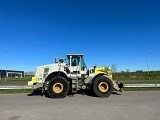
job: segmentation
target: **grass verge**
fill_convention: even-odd
[[[15,89],[13,90],[0,90],[0,94],[11,94],[24,93],[31,93],[35,90],[31,89],[22,89],[24,90],[20,89]]]
[[[27,82],[31,80],[33,78],[29,77],[25,77],[21,78],[5,78],[7,79],[3,78],[1,79],[0,82]]]
[[[133,87],[135,88],[131,87],[129,88],[124,88],[124,91],[160,91],[160,87],[154,88],[156,87],[147,87],[137,88]]]

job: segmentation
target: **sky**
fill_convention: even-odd
[[[65,58],[68,53],[83,53],[85,61],[88,68],[96,64],[97,64],[97,67],[106,66],[117,65],[117,71],[126,71],[127,69],[131,71],[142,70],[147,71],[147,63],[148,61],[149,70],[160,70],[160,1],[158,0],[0,0],[0,69],[5,69],[30,71],[34,71],[37,66],[54,63],[54,57]]]

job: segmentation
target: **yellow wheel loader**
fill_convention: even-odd
[[[56,98],[61,98],[65,97],[68,93],[68,92],[77,93],[77,91],[84,89],[88,89],[93,92],[96,96],[101,97],[107,97],[111,95],[114,89],[115,90],[120,91],[123,87],[123,83],[119,84],[112,79],[112,73],[110,68],[103,67],[97,68],[95,66],[88,69],[87,68],[83,58],[85,56],[82,54],[67,54],[66,57],[68,58],[64,59],[55,59],[55,63],[47,65],[39,66],[36,69],[34,78],[33,76],[31,81],[28,82],[28,86],[32,87],[33,88],[38,88],[42,89],[42,92],[46,92],[49,96],[49,97]]]

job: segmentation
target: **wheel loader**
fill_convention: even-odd
[[[49,97],[54,98],[62,98],[66,96],[69,92],[73,94],[75,94],[80,90],[87,89],[94,93],[96,96],[101,97],[107,97],[111,95],[114,89],[115,90],[120,91],[123,87],[123,83],[118,84],[117,82],[112,79],[112,73],[110,67],[106,68],[107,67],[102,67],[96,68],[98,67],[94,66],[88,69],[84,61],[84,55],[82,54],[67,54],[65,59],[61,59],[55,58],[55,63],[47,65],[39,66],[36,68],[35,75],[32,79],[32,80],[28,82],[28,86],[37,89],[41,89],[43,94],[43,92],[47,93]]]

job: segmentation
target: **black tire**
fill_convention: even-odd
[[[104,98],[105,97],[107,97],[111,95],[113,91],[113,85],[112,81],[108,78],[103,76],[100,76],[96,78],[93,82],[93,90],[96,96]]]
[[[53,78],[49,81],[48,86],[47,92],[49,96],[49,97],[54,98],[64,98],[69,91],[69,83],[64,77],[58,76]],[[60,89],[57,90],[58,87]],[[57,88],[56,87],[57,85]]]

